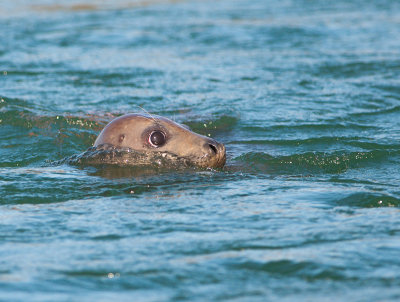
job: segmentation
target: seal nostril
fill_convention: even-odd
[[[217,150],[216,146],[212,144],[208,144],[211,149],[214,153],[215,154],[217,154]]]

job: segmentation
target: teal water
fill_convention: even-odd
[[[0,4],[0,300],[11,301],[400,301],[400,4],[396,1],[263,1],[259,0],[183,1],[37,1],[17,0]],[[225,170],[167,171],[158,172],[128,168],[77,166],[53,163],[89,148],[104,125],[115,117],[128,112],[141,112],[140,106],[150,112],[187,124],[195,131],[213,137],[226,145],[228,158]]]

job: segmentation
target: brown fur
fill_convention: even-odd
[[[195,165],[201,167],[220,168],[224,166],[226,159],[226,154],[224,145],[219,143],[212,139],[195,133],[176,123],[166,118],[158,116],[150,116],[139,114],[128,114],[115,119],[104,128],[95,141],[94,148],[104,144],[114,145],[117,148],[129,148],[140,152],[149,153],[158,153],[163,152],[173,154],[179,158],[183,158],[189,160]],[[164,132],[166,136],[166,142],[163,146],[155,147],[150,144],[148,138],[153,130],[160,130]]]

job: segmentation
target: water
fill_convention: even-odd
[[[400,4],[396,1],[226,1],[81,1],[15,0],[0,5],[0,300],[17,301],[279,301],[398,301],[400,297],[400,174]],[[80,153],[91,146],[102,127],[116,115],[142,111],[138,106],[188,125],[195,131],[215,138],[227,145],[227,167],[221,171],[199,170],[155,171],[113,167],[106,168],[53,164],[65,157]]]

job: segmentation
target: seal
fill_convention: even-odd
[[[156,159],[158,164],[161,164],[160,160],[171,163],[183,163],[203,168],[222,168],[226,161],[226,150],[224,145],[212,139],[193,132],[186,127],[164,117],[152,115],[138,114],[126,114],[111,121],[101,132],[94,143],[94,145],[90,151],[99,154],[109,154],[106,156],[101,156],[101,163],[116,163],[121,165],[152,164]],[[142,156],[135,156],[127,157],[120,154],[125,153],[132,153],[139,154]],[[82,157],[88,158],[87,154]]]

